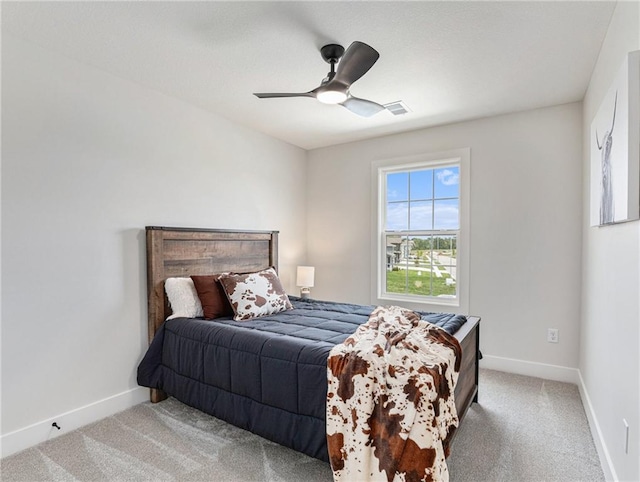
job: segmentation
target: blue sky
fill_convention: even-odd
[[[431,170],[424,170],[411,172],[391,173],[387,175],[387,230],[423,229],[457,229],[459,224],[459,167],[444,167]]]

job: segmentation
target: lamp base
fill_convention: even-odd
[[[302,288],[300,292],[300,297],[303,299],[308,299],[310,296],[310,289],[308,288]]]

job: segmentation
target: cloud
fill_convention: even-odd
[[[435,211],[435,229],[459,229],[459,209],[457,204],[449,203],[437,203]]]
[[[407,229],[408,215],[408,207],[407,203],[396,203],[394,204],[387,205],[387,216],[386,223],[387,227],[386,229],[395,231],[398,230],[403,230]]]
[[[436,175],[438,179],[442,184],[447,186],[456,185],[459,183],[459,173],[448,169],[443,170],[439,170]]]
[[[452,229],[459,229],[459,207],[457,201],[440,201],[435,203],[435,206],[430,203],[422,202],[412,204],[410,214],[408,203],[395,203],[387,206],[386,229],[391,231],[406,230],[409,216],[410,218],[411,230]],[[432,219],[435,219],[435,226],[432,226]],[[431,210],[435,207],[435,213]]]
[[[410,216],[411,230],[430,230],[432,226],[432,203],[424,203],[420,202],[412,205]]]
[[[400,197],[399,192],[397,189],[393,189],[389,188],[387,192],[387,200],[391,200],[395,201],[397,200],[401,200]],[[403,199],[406,200],[406,194]]]

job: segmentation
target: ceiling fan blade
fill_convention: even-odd
[[[346,108],[352,112],[363,117],[370,117],[374,115],[382,110],[385,110],[385,107],[375,102],[351,96],[341,104]]]
[[[348,86],[362,77],[375,63],[379,57],[379,53],[374,49],[368,45],[358,41],[354,41],[348,48],[338,63],[336,75],[332,81],[342,83]]]
[[[259,98],[273,98],[296,97],[315,97],[315,91],[303,93],[254,93],[255,96]]]

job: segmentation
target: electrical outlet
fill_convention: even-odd
[[[551,343],[558,343],[559,339],[559,330],[554,328],[548,328],[547,335],[547,341]]]

